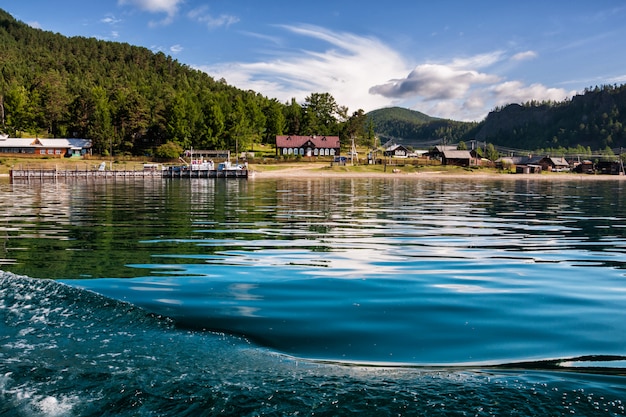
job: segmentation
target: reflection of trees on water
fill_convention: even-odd
[[[95,277],[116,277],[135,276],[142,271],[128,265],[152,265],[163,261],[154,257],[166,256],[168,264],[207,262],[203,258],[234,251],[254,251],[295,245],[311,252],[335,251],[340,246],[367,240],[375,249],[377,240],[386,244],[431,247],[446,245],[462,250],[477,246],[509,251],[570,251],[619,253],[624,248],[615,245],[626,237],[626,198],[623,181],[493,180],[488,181],[439,179],[312,178],[308,179],[241,180],[213,180],[84,182],[11,186],[0,188],[0,213],[3,219],[0,229],[4,236],[2,268],[18,273],[45,278],[74,278],[86,273]]]

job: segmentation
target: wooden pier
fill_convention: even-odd
[[[10,170],[10,178],[11,182],[18,181],[60,181],[72,179],[92,179],[96,180],[117,179],[154,179],[163,178],[167,179],[182,178],[248,178],[248,170],[201,170],[179,169],[171,168],[173,169],[153,170],[82,170],[78,169],[72,170],[42,169],[14,169]]]
[[[246,169],[211,170],[203,169],[199,170],[187,169],[168,168],[163,170],[162,173],[163,178],[248,178],[248,170]]]

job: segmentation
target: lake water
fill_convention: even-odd
[[[0,282],[0,416],[78,416],[347,415],[536,416],[555,415],[626,415],[626,181],[511,179],[494,180],[414,178],[195,180],[126,180],[90,182],[0,184],[0,235],[2,243]]]

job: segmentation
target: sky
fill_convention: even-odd
[[[513,103],[550,100],[563,101],[589,87],[626,83],[626,1],[604,0],[481,1],[451,0],[423,1],[319,0],[315,1],[251,0],[0,0],[0,8],[33,27],[70,36],[84,36],[141,46],[170,55],[180,63],[206,72],[216,79],[225,79],[229,84],[245,90],[252,90],[285,103],[294,98],[301,104],[312,93],[330,93],[339,105],[348,107],[350,114],[360,109],[366,112],[384,107],[397,106],[413,109],[432,116],[464,121],[482,121],[493,108]]]

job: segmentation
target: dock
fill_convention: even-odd
[[[162,174],[163,178],[248,178],[248,169],[222,169],[224,170],[216,169],[181,169],[176,167],[174,168],[163,169]]]
[[[77,179],[81,179],[86,180],[91,179],[95,180],[122,179],[148,179],[205,178],[248,178],[248,169],[212,170],[198,170],[169,168],[160,170],[83,170],[79,169],[71,170],[43,169],[14,169],[10,170],[10,181],[59,181]]]

